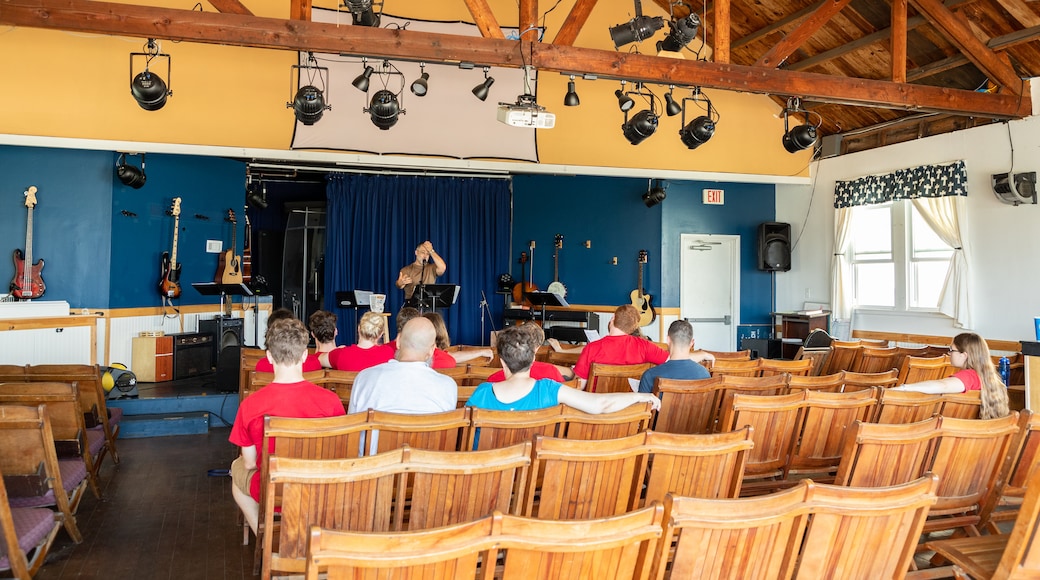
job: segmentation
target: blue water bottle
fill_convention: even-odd
[[[998,365],[998,372],[1006,388],[1009,384],[1010,376],[1010,362],[1008,357],[1000,357]]]

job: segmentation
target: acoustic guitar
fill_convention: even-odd
[[[177,262],[177,253],[179,229],[179,221],[181,198],[176,196],[173,200],[170,213],[174,218],[174,225],[171,252],[163,252],[161,259],[161,275],[159,286],[161,296],[173,299],[181,297],[181,287],[179,283],[182,265]]]
[[[15,249],[13,255],[15,274],[10,286],[11,295],[19,299],[31,299],[40,298],[44,293],[46,288],[41,276],[44,260],[40,259],[34,265],[32,252],[33,230],[33,216],[34,208],[37,203],[36,194],[38,190],[36,186],[30,186],[24,193],[27,210],[27,224],[25,248],[24,255],[21,249]]]
[[[252,282],[251,263],[251,226],[248,215],[248,205],[246,205],[243,212],[245,222],[244,243],[242,258],[242,279],[243,283],[248,284]]]
[[[562,297],[566,297],[567,289],[559,280],[558,269],[559,271],[559,252],[563,244],[563,234],[556,234],[555,238],[554,261],[554,281],[548,286],[547,291]]]
[[[640,312],[640,316],[639,323],[640,327],[648,325],[652,323],[656,320],[656,312],[652,304],[652,295],[644,293],[643,282],[643,266],[648,262],[648,252],[640,249],[638,257],[638,288],[630,293],[632,305]]]
[[[241,266],[241,256],[235,254],[237,226],[237,221],[233,210],[229,209],[226,221],[232,223],[232,235],[230,248],[222,252],[218,258],[218,265],[214,281],[219,284],[239,284],[243,282]]]

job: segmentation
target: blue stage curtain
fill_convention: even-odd
[[[353,344],[356,340],[356,315],[352,310],[339,308],[335,299],[336,291],[367,290],[387,295],[385,311],[395,313],[403,306],[404,296],[395,284],[400,268],[414,261],[414,248],[428,239],[446,263],[447,270],[437,283],[461,285],[456,305],[438,312],[444,316],[453,344],[486,345],[493,321],[497,329],[502,319],[502,299],[494,294],[500,274],[508,271],[511,209],[511,181],[503,179],[357,174],[343,174],[329,177],[327,188],[327,237],[325,279],[325,308],[338,314],[339,344]],[[484,316],[484,332],[481,336],[482,291],[492,314]],[[393,316],[390,321],[391,335],[395,334]]]

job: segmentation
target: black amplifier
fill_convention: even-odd
[[[179,333],[170,335],[173,339],[173,361],[174,371],[173,375],[174,381],[213,372],[215,368],[214,336],[209,333]]]

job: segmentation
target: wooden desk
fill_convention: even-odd
[[[829,321],[830,311],[824,311],[817,313],[802,313],[798,312],[782,313],[773,314],[780,317],[781,331],[781,337],[784,341],[782,348],[782,356],[785,360],[794,358],[801,344],[811,331],[818,329],[829,331]],[[786,339],[800,339],[800,342],[796,343]]]

